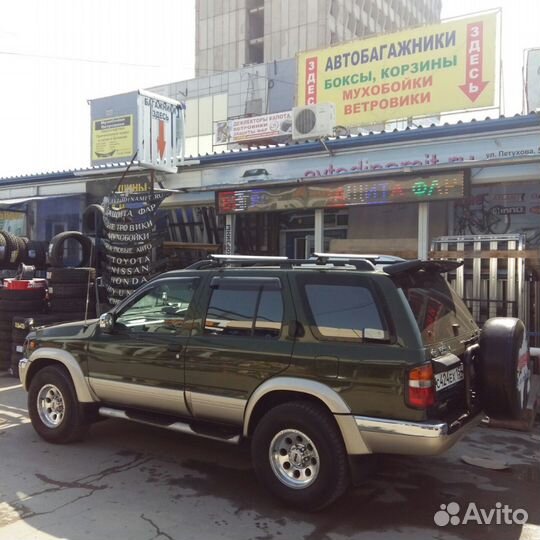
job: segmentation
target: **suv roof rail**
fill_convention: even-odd
[[[405,262],[403,258],[387,255],[377,255],[379,254],[368,255],[337,253],[314,253],[309,259],[291,259],[285,256],[265,256],[210,254],[207,259],[198,261],[186,268],[189,269],[203,269],[214,268],[227,265],[250,266],[263,265],[274,266],[278,266],[282,268],[291,268],[294,266],[310,266],[315,267],[329,264],[336,267],[343,266],[352,266],[358,270],[372,271],[376,269],[376,265],[390,265]]]
[[[362,260],[371,262],[373,264],[393,264],[406,261],[403,258],[391,255],[373,254],[356,254],[334,253],[318,253],[318,252],[313,255],[321,260],[325,259],[350,260],[348,261]]]

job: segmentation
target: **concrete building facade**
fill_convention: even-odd
[[[341,42],[365,37],[375,34],[391,32],[414,26],[439,22],[442,0],[219,0],[198,0],[196,6],[196,77],[202,77],[237,69],[248,64],[266,63],[293,57],[298,51],[324,47]]]

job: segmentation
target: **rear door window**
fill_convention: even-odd
[[[371,341],[388,341],[389,333],[383,317],[377,303],[374,291],[365,284],[359,283],[358,277],[341,275],[337,276],[324,275],[320,276],[304,276],[299,280],[303,283],[301,289],[308,309],[314,335],[322,340]]]
[[[279,338],[282,329],[283,313],[283,306],[282,293],[279,279],[267,278],[251,279],[247,278],[243,279],[225,277],[213,280],[211,285],[212,291],[205,321],[204,333],[208,335],[245,336],[267,338]]]
[[[463,302],[443,277],[437,273],[421,271],[402,279],[401,284],[417,322],[424,345],[430,345],[461,336],[471,336],[477,328],[467,308]]]

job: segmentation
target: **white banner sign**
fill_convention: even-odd
[[[224,121],[215,123],[214,134],[214,145],[246,142],[264,139],[269,139],[290,134],[292,127],[292,111],[242,118]]]
[[[530,49],[527,54],[526,79],[526,92],[527,110],[525,113],[531,112],[540,109],[540,49]]]

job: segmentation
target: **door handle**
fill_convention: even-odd
[[[184,345],[182,344],[175,343],[171,343],[167,345],[167,350],[171,352],[175,352],[179,353],[183,351],[184,347]]]

